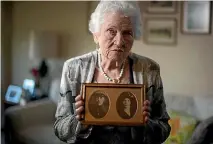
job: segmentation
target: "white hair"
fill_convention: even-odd
[[[133,1],[100,1],[100,2],[93,13],[91,15],[89,23],[89,29],[91,33],[94,33],[99,32],[100,28],[100,26],[104,21],[104,15],[109,12],[116,12],[121,11],[124,15],[129,16],[133,25],[134,38],[137,39],[139,39],[140,38],[142,34],[141,29],[142,27],[141,12],[137,2]]]

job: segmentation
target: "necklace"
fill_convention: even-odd
[[[98,59],[100,69],[102,72],[105,78],[109,81],[116,83],[120,83],[120,79],[123,75],[125,63],[126,59],[123,64],[118,78],[117,76],[117,79],[113,79],[106,74],[103,69],[101,65],[101,55],[99,52],[99,61]]]

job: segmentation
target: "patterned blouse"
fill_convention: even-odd
[[[98,53],[95,51],[90,53],[67,60],[64,64],[61,81],[60,92],[60,100],[57,107],[56,115],[56,120],[54,126],[55,133],[58,138],[68,143],[83,144],[140,144],[160,144],[164,142],[168,137],[170,133],[171,128],[168,123],[168,121],[170,118],[167,112],[163,94],[163,86],[160,75],[160,69],[158,64],[152,60],[148,58],[132,53],[129,57],[130,65],[130,83],[135,84],[146,84],[146,95],[147,99],[151,102],[151,108],[150,119],[145,126],[94,126],[84,127],[75,117],[75,111],[73,107],[74,101],[75,96],[81,93],[80,89],[81,83],[85,82],[89,83],[94,82],[93,78],[98,58]]]

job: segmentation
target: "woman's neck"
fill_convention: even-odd
[[[106,59],[105,57],[102,57],[101,61],[101,65],[103,68],[103,69],[108,71],[115,70],[120,70],[123,63],[123,61],[113,60]]]
[[[125,59],[121,60],[109,59],[102,55],[99,55],[101,59],[100,61],[102,62],[100,63],[102,67],[104,70],[105,71],[120,71],[122,67],[122,66],[124,63],[124,61],[126,65],[127,63]]]
[[[129,106],[125,108],[124,107],[124,111],[130,116],[130,106]]]
[[[108,77],[114,80],[118,80],[118,82],[120,81],[123,76],[123,73],[125,76],[125,74],[128,70],[128,61],[124,59],[122,60],[118,60],[106,58],[105,56],[99,53],[98,58],[98,63],[100,70],[101,71]]]

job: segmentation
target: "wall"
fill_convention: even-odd
[[[8,86],[11,82],[11,60],[11,54],[12,48],[11,44],[12,38],[12,2],[1,2],[1,16],[2,20],[1,27],[1,65],[1,128],[5,127],[4,126],[4,96],[6,92]],[[5,136],[1,135],[2,137],[0,138],[4,139],[4,137]]]
[[[92,37],[87,32],[87,27],[86,22],[87,18],[86,13],[87,2],[49,2],[15,2],[14,6],[13,19],[14,21],[13,26],[14,30],[13,41],[13,84],[22,84],[24,78],[31,78],[30,70],[33,62],[29,60],[28,55],[28,50],[29,42],[28,44],[29,31],[33,29],[34,30],[48,30],[55,31],[61,34],[63,38],[61,49],[61,55],[63,55],[65,59],[88,52],[93,48],[88,49],[87,45],[91,45],[92,41]]]
[[[2,2],[1,5],[2,10],[1,11],[2,20],[1,27],[2,31],[1,36],[1,51],[2,49],[1,56],[1,94],[4,94],[6,91],[8,86],[11,82],[11,63],[11,58],[12,44],[11,46],[12,40],[12,2]]]
[[[54,30],[64,34],[64,43],[61,49],[62,55],[67,58],[82,54],[90,51],[95,48],[92,37],[88,32],[87,27],[87,2],[15,2],[13,16],[13,59],[12,63],[13,71],[13,75],[12,80],[14,84],[21,84],[24,78],[30,77],[29,69],[32,65],[28,58],[28,33],[30,29],[41,30]],[[137,41],[134,43],[133,52],[152,58],[160,64],[162,77],[164,84],[166,94],[174,94],[186,96],[206,96],[210,95],[213,96],[213,76],[212,78],[213,70],[213,34],[208,36],[184,35],[180,33],[179,24],[178,27],[178,42],[177,46],[168,46],[146,45],[141,41]],[[176,16],[178,20],[180,16],[179,10]],[[145,3],[142,7],[146,6]]]

